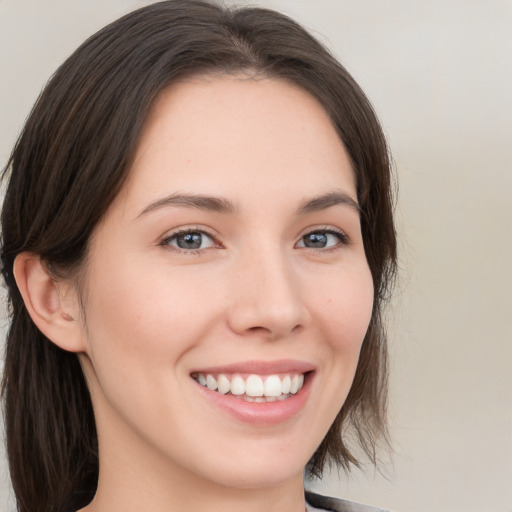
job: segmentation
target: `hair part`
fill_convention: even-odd
[[[2,215],[2,272],[8,288],[11,324],[8,332],[2,390],[4,401],[9,464],[19,512],[52,512],[62,510],[79,490],[94,491],[98,474],[98,450],[93,408],[77,355],[59,349],[36,328],[28,313],[14,279],[13,266],[16,256],[27,250],[39,255],[59,278],[77,277],[83,267],[92,233],[125,182],[147,117],[158,95],[176,81],[200,75],[246,73],[286,80],[300,87],[316,98],[328,113],[350,157],[356,178],[363,241],[375,288],[373,315],[363,345],[353,385],[341,411],[308,465],[308,473],[319,477],[328,462],[347,468],[360,462],[347,442],[349,429],[370,460],[376,463],[376,440],[386,436],[387,351],[381,315],[396,270],[396,244],[389,156],[386,142],[372,107],[352,77],[319,42],[288,17],[266,9],[253,8],[231,9],[196,0],[176,0],[155,3],[130,13],[100,30],[75,51],[55,73],[35,104],[2,175],[9,180]],[[75,506],[84,506],[89,496]]]

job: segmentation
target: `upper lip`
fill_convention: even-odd
[[[190,372],[192,374],[200,373],[207,374],[219,374],[224,373],[228,374],[245,373],[263,375],[267,375],[279,373],[304,373],[316,370],[315,365],[304,361],[288,359],[282,359],[284,360],[264,361],[253,360],[233,363],[217,366],[197,368]]]

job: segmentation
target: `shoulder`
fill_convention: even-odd
[[[317,509],[333,512],[387,512],[383,509],[374,507],[336,498],[328,497],[320,495],[310,492],[306,492],[306,500],[309,505],[312,506],[311,512],[313,512]]]

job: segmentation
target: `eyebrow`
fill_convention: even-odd
[[[225,198],[194,194],[177,193],[158,200],[148,205],[136,218],[159,209],[173,206],[190,208],[219,213],[226,214],[232,214],[237,212],[237,208],[234,203]],[[359,214],[360,208],[357,202],[352,197],[345,193],[336,191],[306,199],[301,202],[296,212],[297,216],[320,211],[340,204],[349,206]]]
[[[336,191],[303,200],[297,210],[297,216],[320,211],[340,204],[348,206],[360,214],[361,210],[359,204],[349,195],[340,191]]]
[[[236,206],[230,201],[224,198],[214,197],[202,195],[177,193],[158,200],[148,205],[137,217],[137,218],[143,215],[161,208],[174,206],[198,209],[208,211],[227,214],[236,212],[237,210]]]

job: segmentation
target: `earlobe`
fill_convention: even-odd
[[[75,292],[68,283],[56,281],[51,275],[41,258],[36,254],[25,252],[17,256],[14,263],[14,274],[18,288],[23,298],[26,307],[33,321],[42,333],[62,349],[73,352],[83,352],[84,348],[76,307]]]

